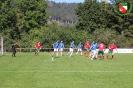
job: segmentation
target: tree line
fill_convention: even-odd
[[[1,0],[0,3],[0,32],[4,37],[4,47],[9,48],[11,48],[9,47],[17,41],[19,45],[20,43],[20,47],[25,48],[34,47],[36,43],[36,42],[40,41],[42,44],[42,48],[52,48],[52,44],[57,40],[63,40],[65,44],[65,47],[69,47],[70,41],[74,40],[76,45],[80,42],[85,43],[85,41],[89,41],[92,42],[93,40],[97,42],[103,42],[107,45],[113,42],[116,43],[117,47],[122,48],[126,48],[133,47],[133,9],[132,11],[129,15],[125,16],[120,16],[114,12],[112,5],[108,3],[108,6],[105,10],[104,6],[105,2],[98,2],[95,0],[87,0],[83,3],[78,3],[76,8],[75,9],[75,15],[78,17],[76,18],[77,22],[73,25],[66,25],[68,26],[61,25],[61,26],[56,22],[54,22],[50,24],[48,22],[49,17],[51,16],[49,12],[47,12],[48,3],[44,0]]]

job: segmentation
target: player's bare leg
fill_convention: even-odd
[[[102,59],[104,59],[104,55],[102,55]]]
[[[98,55],[98,61],[100,59],[100,55]]]
[[[85,50],[84,55],[85,56],[87,52]]]
[[[72,56],[72,52],[70,52],[70,58]]]
[[[112,60],[114,60],[114,55],[112,55]]]
[[[81,50],[81,54],[82,56],[82,52]]]
[[[108,56],[107,54],[106,59],[108,59],[109,55]]]

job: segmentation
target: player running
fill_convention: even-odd
[[[99,48],[98,53],[98,59],[100,59],[100,53],[102,55],[102,59],[104,59],[104,53],[106,46],[106,45],[101,42],[102,43],[98,44],[98,50]]]
[[[89,56],[90,44],[88,41],[84,44],[85,53],[84,51],[84,56],[87,54],[89,58]]]
[[[37,42],[35,46],[36,50],[35,51],[35,55],[38,55],[40,51],[41,47],[41,43],[39,42]]]
[[[72,56],[74,47],[75,45],[73,40],[70,44],[69,53],[68,51],[67,57],[70,53],[70,58]]]
[[[81,41],[78,45],[78,49],[76,53],[77,56],[78,52],[81,52],[81,56],[82,54],[82,46]]]
[[[112,61],[114,58],[114,54],[113,50],[116,49],[117,54],[118,53],[116,45],[113,43],[109,45],[109,49],[108,54],[106,58],[107,60],[109,56],[109,54],[112,54]]]
[[[91,53],[92,57],[91,55],[91,60],[94,60],[94,57],[96,57],[96,51],[98,47],[97,43],[93,42],[91,45],[90,50],[91,48]]]
[[[59,52],[62,57],[63,48],[64,50],[64,44],[62,40],[59,44]]]
[[[53,45],[54,50],[51,56],[52,56],[52,61],[54,61],[54,58],[53,57],[56,52],[56,56],[58,57],[58,51],[59,45],[58,41],[59,43],[58,39]]]

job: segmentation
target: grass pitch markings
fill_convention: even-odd
[[[132,73],[133,71],[43,71],[35,70],[33,71],[0,71],[0,73],[31,73],[35,72],[44,73]]]

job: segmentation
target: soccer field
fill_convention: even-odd
[[[81,56],[80,54],[77,55],[73,54],[73,57],[70,57],[66,56],[66,52],[63,56],[59,56],[58,58],[53,58],[55,59],[52,63],[51,58],[51,53],[42,52],[37,56],[35,56],[34,53],[18,53],[17,52],[16,57],[12,57],[10,53],[6,53],[2,56],[0,56],[0,88],[132,88],[133,86],[133,54],[115,54],[115,56],[114,60],[109,59],[107,60],[92,60],[88,59],[88,57]]]

